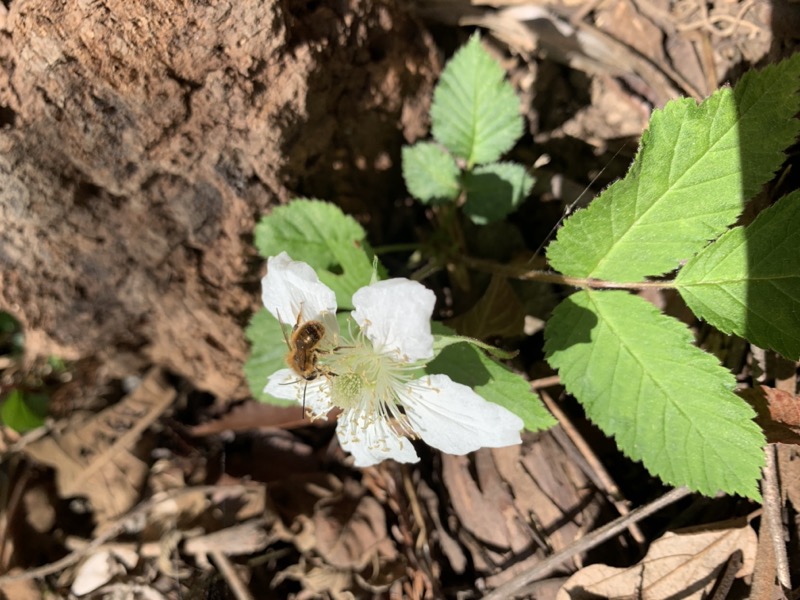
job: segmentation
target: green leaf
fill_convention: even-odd
[[[570,296],[557,307],[545,330],[545,350],[549,364],[557,369],[567,390],[581,402],[590,418],[605,432],[615,438],[620,449],[633,460],[641,460],[650,472],[672,485],[685,485],[706,495],[713,495],[719,490],[759,500],[757,484],[763,462],[764,436],[752,419],[755,415],[753,409],[734,394],[735,379],[715,358],[695,346],[689,329],[678,321],[661,313],[642,298],[619,291],[581,291]]]
[[[295,260],[306,262],[316,271],[321,281],[335,292],[339,308],[352,308],[352,296],[354,292],[370,283],[372,272],[372,260],[368,250],[365,231],[352,217],[345,215],[337,206],[317,200],[296,199],[287,205],[275,208],[270,215],[265,216],[255,228],[255,245],[263,257],[270,257],[285,251]]]
[[[22,433],[34,429],[43,425],[48,410],[49,400],[47,396],[42,394],[25,393],[18,389],[13,389],[4,400],[0,409],[0,418],[5,425],[18,432]]]
[[[498,348],[474,338],[459,335],[439,334],[434,334],[434,351],[437,355],[444,349],[452,345],[464,343],[468,344],[485,351],[498,359],[512,359],[518,355],[518,351],[509,351]],[[453,331],[448,327],[441,323],[433,322],[433,331]]]
[[[529,383],[506,367],[487,356],[470,343],[454,343],[444,348],[433,361],[428,364],[425,370],[429,374],[446,374],[454,381],[472,387],[480,396],[509,410],[522,418],[526,429],[536,431],[553,426],[555,421],[536,395],[531,392]]]
[[[796,191],[761,213],[754,222],[745,228],[737,227],[728,232],[691,259],[680,271],[675,282],[680,294],[694,313],[725,333],[732,333],[745,338],[760,347],[773,349],[792,360],[800,360],[800,234],[800,191]]]
[[[800,124],[794,117],[800,108],[800,53],[792,58],[758,72],[749,72],[735,88],[719,90],[697,107],[691,98],[672,101],[652,115],[648,130],[643,134],[638,154],[627,176],[606,189],[587,209],[576,212],[565,224],[546,252],[551,265],[566,275],[633,283],[672,270],[720,235],[734,222],[745,204],[773,174],[784,160],[783,152],[797,136]]]
[[[463,209],[474,223],[481,225],[500,220],[515,210],[529,194],[535,180],[527,174],[527,170],[520,164],[508,162],[501,162],[478,167],[464,176],[464,186],[467,192],[467,199]]]
[[[262,308],[253,317],[245,333],[251,344],[251,354],[244,367],[244,372],[253,397],[260,402],[281,405],[293,405],[292,401],[273,397],[263,391],[270,376],[280,369],[286,368],[285,357],[288,351],[283,335],[280,324],[267,310]]]
[[[456,199],[460,192],[459,169],[453,157],[438,145],[434,143],[419,143],[411,147],[405,146],[402,150],[402,172],[407,187],[412,196],[424,203],[438,204]]]
[[[511,85],[504,80],[505,74],[503,70],[482,47],[479,36],[475,33],[464,47],[458,50],[443,71],[435,91],[431,112],[432,131],[434,138],[457,156],[465,159],[470,170],[474,165],[498,160],[502,154],[510,150],[523,131],[523,122],[520,112],[520,103]]]
[[[512,337],[522,334],[524,325],[525,313],[523,306],[507,279],[503,276],[493,275],[486,290],[479,300],[466,312],[447,321],[447,325],[468,336],[480,339],[484,339],[494,336]]]
[[[7,312],[0,311],[0,353],[15,356],[23,355],[24,350],[24,334],[21,325],[17,319]]]

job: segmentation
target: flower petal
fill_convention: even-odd
[[[267,273],[262,280],[262,300],[267,310],[282,323],[294,326],[298,323],[312,320],[321,321],[326,329],[326,336],[334,340],[339,331],[336,315],[337,305],[334,292],[320,281],[313,269],[305,263],[292,260],[285,251],[268,259]]]
[[[412,382],[399,391],[408,418],[414,430],[426,443],[447,453],[461,455],[485,447],[502,447],[521,443],[520,431],[523,427],[523,422],[519,417],[503,407],[487,401],[467,386],[454,382],[447,375],[430,375]]]
[[[417,282],[401,278],[395,278],[378,282],[358,290],[353,297],[354,310],[352,316],[372,342],[378,352],[399,352],[401,360],[410,361],[429,359],[433,357],[433,337],[431,333],[430,321],[435,303],[435,296],[433,292]]]
[[[355,467],[368,467],[389,459],[404,463],[418,462],[419,458],[410,440],[398,435],[386,420],[379,419],[364,426],[355,416],[355,411],[349,411],[340,415],[336,430],[339,441],[342,448],[353,455]]]
[[[300,404],[304,402],[307,409],[315,416],[327,414],[331,409],[330,395],[326,377],[322,376],[310,381],[300,378],[291,369],[281,369],[270,376],[264,392],[281,399],[293,400]]]

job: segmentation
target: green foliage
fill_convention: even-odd
[[[370,264],[362,228],[337,207],[317,201],[298,200],[275,210],[260,222],[256,231],[256,244],[264,256],[285,251],[294,259],[306,262],[316,269],[321,280],[335,290],[339,308],[352,308],[352,294],[381,274],[377,260]],[[470,363],[480,365],[480,382],[461,367],[453,367],[448,361],[449,352],[437,364],[445,370],[432,372],[455,372],[462,383],[478,385],[477,392],[489,400],[500,404],[519,414],[530,428],[538,429],[551,425],[552,419],[530,391],[526,382],[476,349],[481,348],[501,358],[514,356],[473,339],[456,336],[437,336],[435,350],[439,352],[451,345],[465,346],[454,356],[464,356]],[[260,401],[285,405],[293,402],[275,398],[263,392],[270,375],[286,367],[285,358],[288,350],[280,324],[265,308],[255,314],[245,333],[251,344],[251,355],[244,368],[246,378],[254,397]],[[347,312],[338,315],[342,331],[348,331]],[[334,260],[344,275],[337,275],[329,270]]]
[[[747,203],[773,176],[800,129],[800,54],[781,63],[747,75],[733,88],[721,89],[699,105],[690,99],[675,100],[654,113],[628,175],[605,190],[590,206],[569,217],[546,253],[550,264],[582,289],[558,305],[545,329],[545,354],[566,387],[584,406],[588,416],[617,441],[620,450],[666,482],[713,495],[719,490],[759,499],[757,484],[763,462],[764,436],[753,420],[754,411],[734,393],[736,380],[713,356],[697,347],[687,326],[630,292],[594,290],[618,286],[632,288],[677,269],[676,279],[658,285],[676,288],[694,313],[718,328],[795,359],[800,359],[800,200],[800,192],[789,194],[747,226],[731,228]],[[464,230],[488,231],[511,222],[502,220],[523,202],[534,182],[521,165],[497,161],[523,133],[518,101],[500,69],[474,36],[449,62],[436,89],[431,115],[434,140],[403,149],[403,174],[411,195],[431,206],[442,228],[433,235],[427,273],[447,264],[454,290],[475,291],[475,281],[453,257],[466,250]],[[332,206],[305,200],[277,210],[258,227],[257,242],[265,257],[286,250],[294,259],[308,262],[336,293],[341,307],[349,308],[353,291],[370,282],[370,258],[363,229]],[[437,325],[435,343],[436,358],[425,367],[428,373],[443,373],[521,416],[530,430],[551,426],[553,419],[531,393],[528,384],[483,351],[501,353],[474,339],[456,336]],[[479,301],[451,322],[480,336],[518,331],[519,297],[499,273]],[[264,311],[256,316],[248,332],[254,351],[246,372],[256,395],[272,372],[284,366],[285,349],[277,322]],[[473,223],[462,229],[454,209],[459,207]],[[512,238],[494,236],[486,246],[495,250]],[[501,258],[506,261],[520,249],[516,246]],[[435,254],[443,246],[450,254]],[[539,280],[552,282],[552,273]]]
[[[522,165],[508,162],[499,162],[478,167],[472,171],[465,174],[463,180],[467,196],[464,211],[475,224],[482,225],[500,220],[515,210],[529,194],[534,183],[533,179]]]
[[[432,330],[434,333],[434,353],[437,355],[446,348],[453,345],[465,343],[487,352],[498,359],[513,359],[517,354],[517,352],[510,352],[485,343],[477,339],[459,335],[454,335],[453,330],[446,325],[435,321],[432,325]]]
[[[447,325],[466,335],[480,339],[486,339],[493,336],[514,337],[520,334],[524,328],[525,309],[510,283],[505,277],[494,275],[490,280],[488,287],[479,300],[467,311],[458,316],[447,321]]]
[[[495,163],[503,154],[512,148],[523,132],[523,120],[520,114],[519,101],[503,70],[485,50],[477,33],[453,57],[443,71],[435,91],[431,114],[433,136],[437,143],[423,142],[403,149],[403,175],[409,192],[422,203],[441,204],[457,200],[463,193],[465,197],[464,212],[475,223],[481,225],[501,220],[517,208],[529,193],[534,181],[522,165],[509,162]],[[456,156],[463,165],[463,172],[459,167]]]
[[[337,206],[318,200],[296,199],[288,204],[275,209],[260,221],[255,230],[255,245],[265,258],[286,251],[292,259],[305,262],[315,269],[321,281],[335,292],[338,306],[344,309],[352,308],[352,296],[355,291],[370,283],[375,267],[381,275],[382,269],[369,252],[365,231],[353,218],[346,215]],[[286,366],[285,359],[288,350],[279,322],[264,308],[254,315],[246,331],[246,335],[251,344],[251,354],[244,368],[245,375],[254,397],[261,401],[284,405],[292,403],[263,393],[269,375]]]
[[[467,162],[467,167],[496,161],[512,147],[523,131],[523,123],[519,111],[519,100],[510,84],[505,81],[505,73],[483,48],[479,36],[475,33],[464,47],[457,51],[442,73],[434,94],[431,116],[433,137]]]
[[[422,202],[435,204],[455,200],[460,192],[460,186],[459,179],[460,171],[454,159],[448,152],[438,145],[433,143],[420,143],[410,147],[404,147],[402,151],[402,163],[403,175],[410,193]]]
[[[557,369],[567,390],[581,401],[589,417],[608,434],[614,436],[621,450],[634,460],[642,460],[648,470],[669,484],[686,485],[707,495],[713,495],[720,489],[758,499],[757,481],[763,461],[763,435],[752,419],[756,413],[734,393],[735,379],[714,357],[693,345],[692,334],[685,325],[663,314],[642,298],[619,291],[581,291],[570,296],[557,307],[545,330],[548,361]]]
[[[655,112],[630,172],[585,209],[569,218],[546,253],[552,266],[573,278],[609,280],[613,283],[636,282],[678,268],[681,262],[690,259],[670,287],[676,287],[694,312],[725,332],[731,332],[797,359],[800,355],[800,245],[796,233],[800,228],[800,193],[784,198],[747,227],[727,231],[750,198],[768,181],[784,159],[783,151],[796,138],[800,125],[794,118],[800,107],[800,54],[782,63],[748,75],[733,89],[722,89],[697,107],[692,100],[678,100]],[[753,421],[754,411],[733,393],[735,381],[712,356],[695,347],[687,327],[661,314],[643,299],[626,293],[583,290],[564,300],[546,327],[546,356],[570,392],[585,406],[588,416],[616,440],[621,450],[670,484],[685,485],[710,496],[720,490],[759,499],[756,483],[761,470],[764,438]]]
[[[526,429],[536,431],[548,428],[554,425],[555,421],[535,394],[533,394],[528,383],[518,375],[480,351],[474,341],[456,336],[447,339],[437,336],[437,344],[442,348],[434,360],[427,365],[426,370],[428,374],[446,374],[454,381],[471,387],[481,396],[491,402],[501,405],[522,418]]]
[[[13,389],[6,397],[0,407],[0,419],[5,425],[18,432],[23,433],[41,426],[47,414],[49,403],[48,396],[41,394],[24,392],[18,389]]]
[[[246,336],[251,345],[251,354],[244,367],[244,372],[253,397],[258,401],[281,405],[290,405],[294,402],[276,398],[264,392],[269,376],[281,369],[286,368],[285,357],[289,349],[284,341],[280,323],[267,310],[262,308],[255,314],[246,330]]]
[[[536,431],[551,427],[555,421],[525,380],[494,359],[508,360],[516,356],[517,352],[508,352],[475,339],[453,334],[453,330],[440,323],[433,323],[435,358],[424,368],[427,374],[446,374],[454,381],[473,388],[480,396],[489,401],[500,405],[521,417],[527,430]]]
[[[547,251],[548,260],[555,269],[571,276],[604,279],[620,282],[637,282],[672,270],[726,230],[736,219],[746,202],[773,174],[783,161],[783,151],[797,135],[800,125],[793,118],[800,108],[797,82],[800,59],[795,58],[757,73],[750,72],[735,89],[725,88],[716,92],[698,107],[691,98],[671,102],[662,110],[654,112],[633,164],[626,177],[609,187],[585,210],[580,211],[567,221]]]
[[[353,293],[359,288],[369,284],[372,273],[372,260],[368,250],[365,231],[353,218],[346,215],[336,206],[319,200],[296,199],[287,205],[276,208],[255,227],[255,244],[261,255],[266,258],[286,251],[292,259],[305,262],[315,269],[321,281],[334,291],[340,308],[352,308],[351,301]]]
[[[22,331],[21,325],[17,319],[7,312],[0,311],[0,354],[8,354],[12,356],[18,356],[22,354],[24,349],[24,337]]]
[[[800,191],[795,191],[772,207],[762,212],[751,225],[732,229],[691,259],[680,271],[675,281],[676,287],[694,313],[725,333],[733,333],[749,340],[761,347],[773,349],[794,361],[800,359],[800,234]]]

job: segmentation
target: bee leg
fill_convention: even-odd
[[[277,308],[276,309],[276,313],[278,317],[279,325],[283,336],[287,346],[291,349],[291,345],[285,330],[283,326],[283,323],[279,312]]]

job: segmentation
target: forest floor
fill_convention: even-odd
[[[737,497],[671,496],[643,522],[630,513],[671,491],[590,424],[543,358],[543,323],[565,290],[543,284],[524,292],[518,308],[524,331],[464,331],[519,352],[511,367],[526,377],[560,423],[549,431],[523,434],[523,445],[452,456],[419,445],[420,462],[357,469],[338,445],[332,422],[308,422],[299,408],[256,403],[240,374],[248,352],[243,330],[258,305],[264,264],[252,248],[252,229],[259,215],[295,196],[332,200],[363,224],[374,247],[408,243],[428,231],[431,212],[411,204],[400,173],[400,147],[428,135],[430,95],[443,64],[477,27],[522,100],[527,131],[511,155],[537,176],[530,199],[501,227],[531,252],[547,243],[564,212],[584,204],[627,171],[652,111],[676,97],[704,98],[750,69],[775,62],[797,50],[800,6],[791,0],[558,0],[548,4],[512,1],[345,2],[338,8],[288,1],[281,38],[291,50],[271,48],[278,61],[247,59],[247,42],[226,41],[225,69],[208,57],[210,77],[189,50],[143,93],[142,113],[117,75],[122,70],[82,52],[93,38],[81,29],[74,62],[55,60],[39,71],[51,35],[67,48],[71,32],[52,2],[0,2],[0,139],[3,191],[0,307],[21,321],[0,321],[0,383],[6,399],[15,389],[45,400],[46,424],[21,434],[4,425],[0,442],[0,598],[463,598],[539,598],[640,597],[659,598],[783,597],[761,506]],[[797,365],[770,362],[747,344],[723,337],[674,306],[675,298],[658,293],[649,299],[677,313],[741,383],[753,383],[752,364],[769,362],[767,383],[797,394]],[[798,550],[796,460],[792,446],[780,446],[787,544]],[[455,297],[446,271],[422,281],[439,294],[438,319],[457,317],[481,295]],[[50,199],[32,218],[12,210],[9,175]],[[94,92],[84,95],[79,75],[63,86],[54,67],[78,62]],[[413,275],[407,252],[380,256],[393,276]],[[103,124],[86,143],[92,113],[70,113],[78,106],[95,106]],[[197,48],[218,48],[202,25],[188,18],[181,27],[198,27]],[[268,72],[288,56],[303,68],[284,70],[271,90]],[[643,594],[642,582],[647,565],[663,569],[657,586]],[[593,532],[621,517],[621,530],[594,539]],[[268,113],[282,139],[253,124]],[[73,144],[69,161],[48,160],[55,149]],[[142,42],[142,52],[174,52],[164,44]],[[300,89],[306,94],[301,119],[292,110]],[[124,131],[108,124],[122,115],[135,125]],[[800,561],[790,560],[788,572],[798,587]],[[468,245],[480,249],[480,234],[467,229]],[[156,25],[160,21],[141,6],[138,16]],[[130,27],[127,42],[137,45],[139,27]],[[245,14],[236,14],[242,29],[253,34]]]

